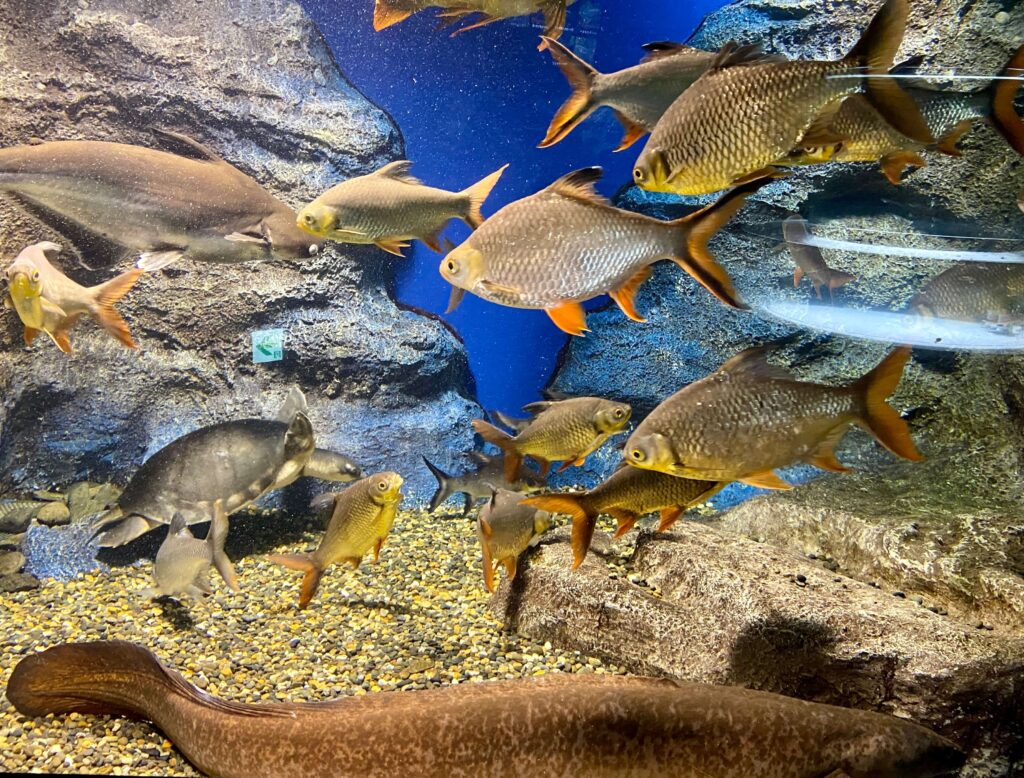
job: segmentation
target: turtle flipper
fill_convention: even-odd
[[[214,506],[214,514],[209,532],[208,541],[211,547],[213,563],[218,572],[231,590],[236,591],[240,590],[236,574],[232,563],[224,551],[224,546],[229,526],[228,517],[219,500]]]
[[[125,544],[161,525],[161,523],[138,515],[132,515],[125,518],[110,529],[103,530],[97,534],[100,547],[117,547]]]

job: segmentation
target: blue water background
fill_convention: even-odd
[[[609,196],[630,180],[632,166],[643,145],[642,140],[623,153],[612,153],[623,132],[610,109],[601,109],[552,149],[536,149],[558,107],[570,93],[566,82],[547,52],[537,52],[542,17],[510,19],[450,38],[447,32],[438,32],[434,10],[424,11],[377,34],[372,28],[373,0],[301,0],[328,41],[340,67],[359,90],[393,116],[405,138],[408,158],[415,163],[413,172],[427,184],[460,191],[508,162],[510,166],[484,207],[488,216],[506,203],[534,193],[569,171],[598,164],[606,169],[599,190]],[[555,370],[558,353],[567,339],[543,312],[506,308],[467,295],[459,309],[446,318],[464,338],[481,405],[513,413],[536,398]],[[636,64],[644,54],[641,45],[652,40],[686,40],[706,14],[722,6],[721,0],[645,0],[641,7],[627,0],[580,0],[570,7],[563,43],[597,68],[607,72]],[[441,257],[417,241],[399,273],[397,291],[401,302],[437,313],[445,312],[450,288],[437,273]],[[467,227],[454,221],[446,233],[457,245],[470,233]],[[587,307],[603,306],[608,298],[599,298]]]

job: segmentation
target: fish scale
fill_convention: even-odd
[[[962,263],[951,267],[931,279],[909,303],[908,308],[924,315],[940,317],[960,321],[1009,321],[1017,323],[1024,319],[1024,265],[993,263]]]
[[[595,425],[596,415],[603,409],[613,410],[618,404],[599,398],[575,398],[571,400],[562,401],[540,412],[516,438],[516,445],[520,453],[540,456],[550,461],[574,459],[593,446],[596,440],[605,436]]]
[[[353,558],[360,559],[373,548],[376,541],[385,537],[389,531],[397,509],[397,503],[381,505],[373,500],[373,491],[381,477],[378,473],[356,483],[337,496],[329,527],[312,558],[323,567],[345,559]]]

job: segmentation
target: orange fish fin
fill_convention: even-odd
[[[489,543],[485,538],[481,543],[483,573],[485,586],[488,592],[495,593],[494,570],[494,564]]]
[[[300,591],[299,608],[302,609],[306,608],[317,590],[323,572],[308,555],[300,554],[276,554],[268,557],[269,561],[282,565],[290,569],[301,571],[305,573]]]
[[[573,553],[573,569],[579,568],[588,552],[596,525],[597,514],[590,509],[585,495],[577,494],[552,494],[530,497],[522,500],[521,504],[530,506],[553,513],[568,514],[572,519],[572,529],[571,542]]]
[[[537,47],[542,52],[548,45],[547,40],[557,40],[561,35],[564,29],[567,13],[567,0],[543,0],[541,7],[543,13],[545,26],[541,44]]]
[[[440,241],[440,237],[443,227],[435,231],[434,232],[419,236],[419,239],[431,249],[435,252],[440,253],[441,249]]]
[[[373,23],[375,31],[380,31],[400,22],[412,15],[413,11],[401,8],[395,0],[376,0]]]
[[[880,160],[880,165],[884,175],[893,185],[900,185],[903,171],[909,167],[924,167],[926,162],[920,154],[909,151],[900,151],[884,155]]]
[[[545,459],[533,455],[533,459],[538,463],[538,476],[543,479],[547,478],[551,468],[551,462]]]
[[[859,40],[844,59],[848,63],[853,63],[866,68],[863,78],[864,96],[892,127],[908,137],[927,145],[933,142],[932,134],[916,102],[889,73],[896,53],[902,42],[909,13],[909,3],[905,0],[887,0],[872,19]]]
[[[831,291],[839,288],[847,284],[857,280],[856,276],[852,274],[840,271],[830,270],[828,276],[827,286]]]
[[[385,539],[379,538],[375,541],[374,548],[374,561],[377,562],[379,561],[380,552],[384,544]]]
[[[351,556],[353,557],[346,557],[341,561],[344,561],[351,565],[353,569],[358,569],[362,561],[361,557]]]
[[[660,512],[660,520],[656,531],[660,533],[668,531],[684,512],[685,508],[682,506],[671,506],[662,509]]]
[[[991,91],[991,104],[992,110],[990,120],[993,126],[1019,155],[1024,155],[1024,124],[1014,108],[1015,98],[1024,78],[1024,45],[1015,51],[1000,74],[1002,78],[995,81]]]
[[[615,116],[623,126],[624,130],[624,135],[618,147],[613,150],[616,152],[626,150],[647,133],[649,129],[635,122],[620,112],[615,110]]]
[[[669,223],[670,228],[677,228],[684,243],[672,259],[722,302],[736,308],[746,307],[738,298],[730,277],[726,270],[717,262],[708,249],[708,241],[741,208],[747,197],[759,188],[768,179],[760,179],[732,189],[712,204],[690,215]]]
[[[560,464],[555,470],[556,473],[560,473],[565,471],[574,465],[574,461],[568,460]]]
[[[953,128],[944,135],[938,138],[936,146],[937,150],[945,154],[958,157],[963,154],[957,145],[958,141],[973,127],[973,120],[969,119],[965,119],[955,124]]]
[[[634,321],[645,323],[646,319],[637,312],[635,306],[635,297],[640,287],[650,276],[652,272],[651,266],[646,266],[633,275],[619,289],[613,290],[608,293],[627,317]]]
[[[581,336],[590,330],[586,327],[586,314],[581,304],[574,301],[567,301],[554,308],[547,308],[546,312],[558,328],[570,335]]]
[[[485,518],[479,517],[479,523],[481,531],[484,537],[490,539],[493,535],[493,530],[489,522]]]
[[[505,478],[508,483],[514,483],[517,479],[522,462],[522,455],[513,449],[514,438],[508,433],[483,420],[474,420],[472,424],[473,430],[486,441],[500,448],[504,453],[503,461]]]
[[[96,288],[94,316],[102,327],[117,340],[128,348],[137,348],[127,325],[119,313],[113,306],[118,301],[128,292],[145,271],[139,269],[135,269],[125,272]]]
[[[450,37],[455,37],[460,34],[474,29],[478,29],[496,22],[501,21],[502,17],[490,16],[485,14],[477,21],[471,24],[459,28],[453,31]],[[462,13],[461,16],[466,16],[475,12],[471,11],[467,13]]]
[[[812,454],[806,461],[810,464],[822,469],[834,472],[849,472],[850,468],[843,465],[835,456],[834,447],[842,437],[846,430],[846,424],[840,425],[823,440]]]
[[[803,269],[799,266],[797,266],[794,271],[793,282],[794,289],[798,287],[800,282],[805,275]]]
[[[737,479],[743,483],[760,488],[778,490],[788,490],[794,487],[790,484],[770,470],[758,473],[754,473],[745,477]]]
[[[908,427],[897,411],[887,404],[886,400],[895,391],[902,376],[904,368],[911,355],[911,349],[905,346],[894,349],[879,365],[852,386],[861,397],[862,405],[860,423],[885,447],[895,455],[913,461],[920,461],[924,458],[917,450],[910,436]]]
[[[628,532],[635,526],[638,516],[635,512],[620,508],[610,508],[606,511],[616,520],[618,525],[614,537],[619,538]]]
[[[550,147],[563,139],[598,107],[593,100],[592,91],[594,80],[598,74],[596,70],[562,44],[552,39],[544,39],[550,53],[572,89],[572,93],[557,111],[550,124],[545,137],[537,148]]]
[[[510,582],[515,579],[517,571],[517,559],[515,556],[511,556],[504,559],[504,564],[506,571],[507,578]]]
[[[507,164],[462,192],[468,199],[468,210],[463,220],[475,230],[482,225],[484,218],[481,209],[484,203],[508,166]],[[435,252],[440,249],[434,248]]]
[[[25,326],[23,334],[23,340],[26,347],[31,346],[41,330]]]
[[[373,242],[377,247],[391,254],[404,258],[403,249],[408,248],[409,243],[398,239],[380,239]]]

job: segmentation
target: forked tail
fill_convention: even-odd
[[[902,42],[909,13],[908,0],[886,0],[854,47],[848,54],[844,61],[857,64],[865,68],[864,81],[865,96],[891,126],[903,134],[923,144],[930,145],[934,140],[931,132],[915,101],[889,74],[896,54]]]
[[[524,498],[520,503],[553,513],[559,513],[571,516],[572,520],[571,544],[573,555],[573,570],[577,569],[585,559],[589,550],[596,525],[597,513],[590,508],[584,495],[553,494]]]
[[[1024,155],[1024,124],[1014,108],[1015,98],[1024,80],[1024,46],[1020,46],[1009,60],[991,89],[992,97],[991,101],[992,109],[991,122],[995,128],[1018,154]]]
[[[311,601],[317,590],[324,570],[308,555],[300,554],[277,554],[268,557],[269,561],[282,565],[287,568],[304,572],[299,601],[299,609],[305,609]]]
[[[572,93],[555,114],[544,139],[538,144],[538,148],[544,148],[554,145],[563,139],[599,106],[595,101],[593,91],[595,80],[601,75],[598,71],[559,42],[550,38],[543,38],[552,56],[569,83]]]
[[[421,457],[427,467],[438,482],[438,487],[431,499],[428,511],[432,513],[452,495],[451,486],[449,480],[451,476],[443,471],[431,462],[425,457]]]
[[[507,164],[462,192],[468,199],[468,208],[464,219],[474,230],[480,227],[484,220],[481,210],[483,204],[502,175],[507,168]]]
[[[117,310],[113,307],[133,286],[144,271],[140,269],[134,269],[125,272],[106,282],[92,289],[95,305],[93,314],[102,327],[117,340],[128,348],[137,348],[127,324]]]
[[[908,426],[896,410],[887,404],[886,400],[895,390],[902,376],[904,368],[911,355],[910,347],[895,348],[880,364],[854,384],[854,389],[861,398],[860,422],[880,443],[895,455],[913,461],[920,461],[925,458],[919,453],[911,439]]]

